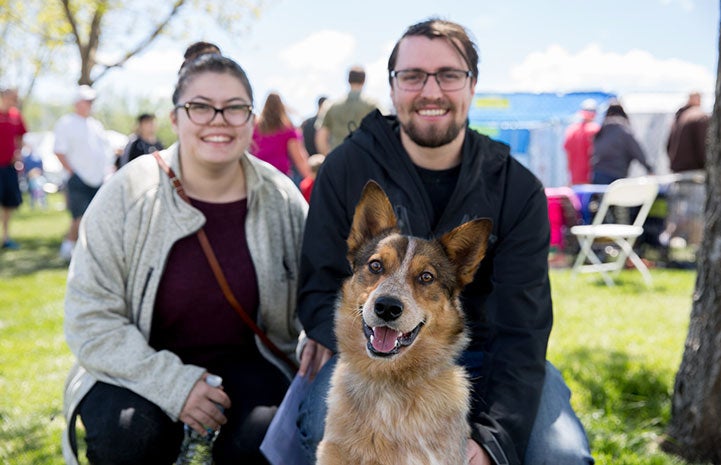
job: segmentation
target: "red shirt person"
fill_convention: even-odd
[[[9,223],[12,212],[19,206],[22,201],[17,172],[14,166],[15,161],[20,160],[20,150],[22,146],[22,137],[26,132],[26,127],[20,112],[17,107],[18,103],[18,96],[17,89],[0,89],[0,199],[2,231],[2,237],[1,248],[6,249],[15,249],[19,246],[9,238]]]
[[[595,134],[600,130],[600,125],[594,121],[596,114],[596,102],[592,99],[587,99],[582,102],[579,114],[581,120],[572,124],[567,128],[565,136],[564,146],[567,156],[567,161],[571,185],[589,183],[591,178],[590,173],[590,162],[593,146],[593,141]]]

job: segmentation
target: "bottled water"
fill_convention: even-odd
[[[213,465],[212,452],[213,444],[219,432],[207,427],[205,437],[187,425],[184,425],[184,439],[181,445],[180,452],[176,460],[175,465]],[[222,378],[215,375],[208,375],[205,380],[210,386],[219,387],[222,383]],[[221,411],[224,409],[221,406],[216,404]]]

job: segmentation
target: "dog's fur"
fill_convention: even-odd
[[[372,181],[366,185],[356,209],[348,241],[348,257],[354,274],[344,282],[336,313],[335,330],[339,351],[339,358],[332,377],[324,435],[317,452],[318,465],[352,464],[357,465],[428,465],[437,464],[460,465],[466,463],[466,445],[470,432],[468,421],[470,387],[465,370],[455,362],[469,341],[458,296],[463,287],[471,281],[484,255],[492,222],[487,219],[473,220],[432,241],[401,235],[390,202],[380,187]]]

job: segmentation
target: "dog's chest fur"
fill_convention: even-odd
[[[324,461],[319,460],[319,464],[337,464],[454,465],[464,464],[466,457],[466,439],[470,433],[467,421],[468,405],[468,384],[464,371],[457,367],[449,367],[423,382],[411,386],[380,382],[370,382],[360,378],[340,359],[334,375],[333,384],[328,400],[329,409],[324,440],[328,448],[326,458],[336,457],[332,460]],[[325,454],[319,449],[319,458]]]

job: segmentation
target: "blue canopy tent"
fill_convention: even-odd
[[[600,121],[610,101],[617,97],[613,94],[598,92],[576,92],[567,94],[549,93],[476,93],[469,112],[469,121],[471,128],[509,145],[513,156],[537,175],[546,187],[565,186],[568,180],[566,157],[563,147],[565,129],[576,117],[582,101],[589,98],[596,100],[598,107],[597,119]]]

